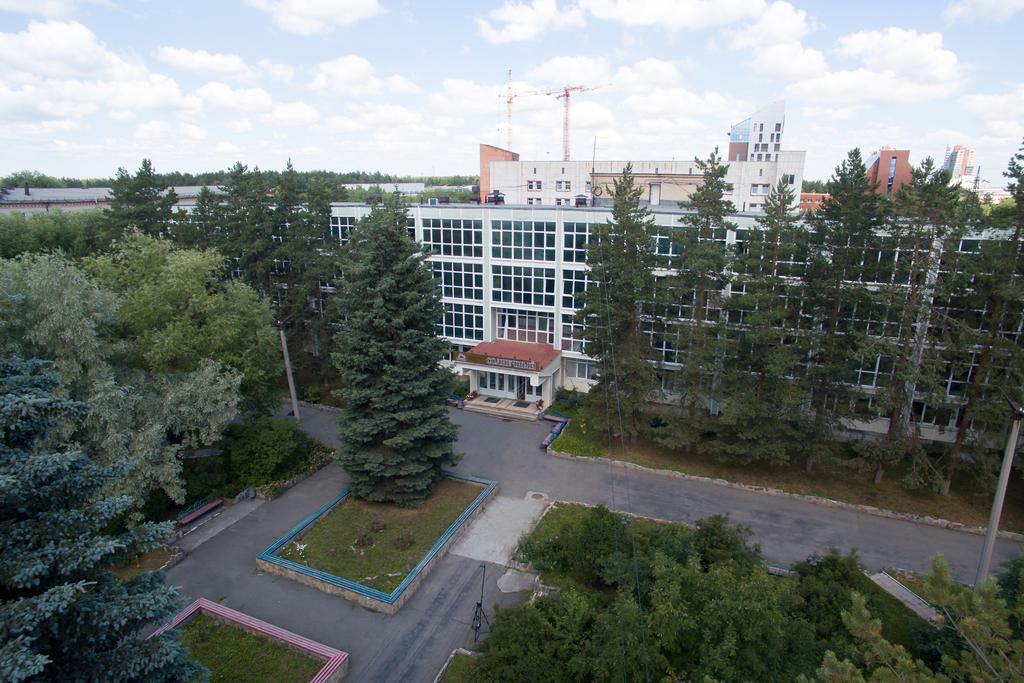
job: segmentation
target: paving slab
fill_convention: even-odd
[[[505,496],[495,496],[452,548],[450,552],[459,556],[503,566],[507,565],[521,537],[530,531],[545,509],[547,504],[543,499],[539,500],[531,497],[521,498],[513,498]]]

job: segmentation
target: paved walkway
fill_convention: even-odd
[[[930,605],[901,583],[885,572],[879,572],[869,576],[870,580],[897,599],[923,619],[930,622],[935,622],[939,617],[938,612]]]
[[[687,523],[716,514],[729,514],[731,521],[749,526],[768,561],[791,564],[834,547],[843,551],[856,550],[868,570],[892,568],[928,572],[933,554],[940,553],[945,557],[955,578],[972,582],[983,540],[979,535],[886,518],[789,499],[614,467],[600,461],[568,460],[548,456],[539,446],[551,424],[508,421],[452,409],[452,420],[461,426],[458,448],[466,455],[456,471],[499,481],[502,495],[521,498],[529,491],[540,491],[553,498],[605,505],[613,509]],[[337,443],[335,416],[314,411],[302,412],[305,431],[327,443]],[[1024,543],[999,538],[995,549],[994,568],[1022,553]]]
[[[198,547],[255,510],[266,501],[256,498],[243,500],[230,506],[225,506],[211,515],[208,519],[204,519],[179,540],[175,545],[187,553],[194,551]]]
[[[520,499],[500,495],[494,497],[473,524],[451,549],[453,554],[502,566],[507,565],[518,544],[520,538],[530,531],[549,503],[546,499],[537,499],[530,496]]]

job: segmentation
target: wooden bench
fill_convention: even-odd
[[[213,510],[218,508],[223,505],[225,499],[217,498],[201,506],[176,520],[177,526],[186,526]]]

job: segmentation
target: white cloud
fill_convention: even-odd
[[[251,81],[257,77],[256,71],[250,67],[246,63],[239,55],[230,53],[212,53],[205,50],[193,50],[169,46],[160,46],[153,55],[159,61],[179,69],[201,73],[214,74],[237,79]]]
[[[239,134],[251,131],[253,128],[251,121],[247,118],[242,118],[240,119],[228,121],[225,125],[230,131]]]
[[[737,118],[738,113],[748,111],[749,105],[716,92],[697,94],[680,87],[669,87],[667,88],[655,88],[646,93],[630,95],[624,101],[624,107],[643,114],[656,115],[668,115],[697,114],[709,117],[719,117],[729,120]]]
[[[983,21],[1005,21],[1018,12],[1024,10],[1024,0],[958,0],[948,4],[943,13],[947,21],[955,21],[961,19]]]
[[[597,85],[607,82],[610,77],[608,60],[603,57],[577,56],[569,56],[552,58],[532,69],[527,74],[527,78],[536,81],[561,85],[568,83],[576,84]]]
[[[1012,138],[1019,141],[1024,135],[1024,85],[1020,85],[1014,90],[1006,93],[988,94],[973,94],[965,96],[963,100],[965,108],[979,116],[987,125],[992,135],[1001,138]]]
[[[135,112],[127,110],[110,110],[108,113],[108,117],[112,120],[119,122],[128,122],[133,121],[136,117]]]
[[[655,25],[675,29],[698,29],[725,25],[758,16],[766,6],[764,0],[580,0],[580,7],[599,19],[617,22],[629,26]]]
[[[499,44],[512,42],[532,40],[546,30],[581,26],[585,24],[582,12],[575,6],[570,6],[560,9],[556,0],[533,0],[529,4],[506,0],[503,5],[490,11],[486,19],[478,18],[477,24],[480,35],[490,42]]]
[[[196,90],[196,95],[206,104],[217,109],[248,111],[261,111],[269,109],[272,104],[272,98],[270,94],[261,88],[237,89],[219,82],[209,82]]]
[[[821,121],[846,121],[853,120],[856,114],[854,109],[847,107],[832,107],[806,106],[801,108],[801,114],[806,118]]]
[[[169,132],[170,127],[166,121],[160,120],[152,120],[138,125],[135,129],[133,134],[135,138],[149,140],[159,138],[164,136]]]
[[[416,84],[401,76],[395,75],[383,78],[376,76],[373,65],[365,58],[355,55],[346,55],[317,65],[310,87],[317,90],[333,90],[359,96],[376,95],[387,93],[401,94],[419,92],[419,88]]]
[[[840,38],[835,53],[840,56],[858,60],[862,65],[858,68],[827,72],[807,78],[787,86],[785,93],[787,97],[800,98],[817,105],[841,107],[881,102],[917,102],[945,98],[958,91],[962,82],[962,70],[956,54],[944,48],[942,35],[938,33],[925,33],[894,27],[889,27],[879,31],[863,31]]]
[[[284,83],[290,82],[293,77],[295,69],[291,65],[274,62],[268,59],[261,59],[258,63],[259,68],[270,75],[274,79]]]
[[[431,105],[440,109],[451,110],[454,103],[458,103],[459,111],[465,113],[488,114],[495,115],[504,106],[501,104],[504,93],[504,86],[483,84],[463,79],[450,78],[442,80],[442,90],[431,94],[430,99]],[[519,90],[519,83],[513,83],[513,89]]]
[[[804,11],[798,9],[788,2],[780,0],[772,3],[751,23],[745,25],[732,33],[730,44],[733,49],[751,49],[751,58],[746,64],[756,73],[792,80],[816,76],[825,73],[827,69],[824,55],[818,50],[803,46],[802,39],[818,26]]]
[[[301,35],[312,35],[328,33],[336,28],[347,26],[377,15],[384,11],[377,0],[247,0],[248,4],[255,9],[268,13],[276,24],[286,31]]]
[[[320,116],[316,109],[305,103],[300,101],[277,104],[269,113],[264,116],[264,120],[272,123],[286,126],[299,125],[305,125],[315,123],[319,120]]]
[[[139,78],[148,72],[141,63],[133,63],[107,49],[88,28],[77,22],[31,22],[25,31],[18,33],[0,33],[0,67],[5,73],[5,77],[18,81],[28,80],[33,81],[46,77],[64,78],[85,77],[96,79],[116,79]]]
[[[617,89],[628,90],[644,90],[654,87],[670,86],[678,82],[681,74],[680,69],[676,62],[669,61],[652,58],[648,58],[637,62],[631,66],[624,66],[619,68],[614,76],[612,85]],[[685,64],[686,69],[692,68],[692,64]]]
[[[205,139],[208,135],[208,131],[204,127],[189,123],[180,123],[179,130],[181,136],[187,139],[197,141]]]
[[[0,12],[8,12],[35,15],[50,18],[64,17],[74,14],[80,5],[85,4],[112,6],[108,0],[0,0]]]
[[[374,103],[360,103],[352,106],[351,110],[357,114],[367,125],[384,126],[406,126],[416,124],[422,120],[422,114],[399,105]]]

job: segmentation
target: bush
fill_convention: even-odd
[[[281,479],[285,479],[303,469],[310,457],[311,442],[292,420],[276,420],[265,417],[259,417],[240,424],[234,424],[228,427],[220,444],[226,458],[231,483],[237,490],[266,484]]]
[[[557,405],[567,410],[573,411],[578,410],[584,406],[586,398],[586,394],[568,389],[561,388],[556,391],[555,401]]]

